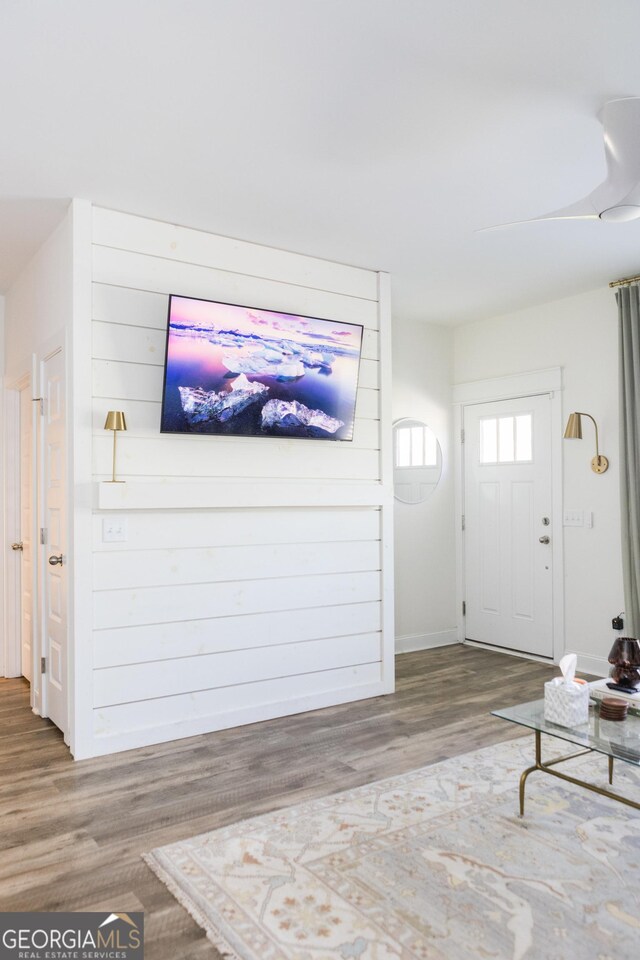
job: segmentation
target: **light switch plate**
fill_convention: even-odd
[[[102,536],[103,542],[122,542],[126,541],[128,536],[127,526],[127,522],[126,518],[111,517],[103,519],[103,534]]]
[[[584,514],[582,510],[564,510],[563,519],[563,526],[584,526]]]

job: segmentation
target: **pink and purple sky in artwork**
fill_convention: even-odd
[[[302,343],[311,338],[317,343],[322,340],[329,345],[333,343],[359,350],[363,329],[358,325],[283,313],[242,306],[174,296],[171,301],[171,323],[211,331],[233,331],[245,336],[252,334],[267,338],[281,337]]]

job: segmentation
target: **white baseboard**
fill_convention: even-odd
[[[609,677],[610,665],[605,657],[594,657],[589,655],[577,653],[577,670],[582,673],[586,673],[593,674],[600,677]]]
[[[400,637],[396,637],[396,654],[406,653],[460,643],[459,642],[457,630],[454,628],[449,630],[419,635],[407,635]]]

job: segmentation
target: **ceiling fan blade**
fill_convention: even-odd
[[[603,107],[599,117],[603,127],[605,157],[608,177],[587,196],[567,206],[538,217],[491,226],[475,232],[482,232],[525,223],[531,223],[549,220],[604,220],[622,222],[640,217],[640,97],[629,97],[608,101]]]
[[[592,196],[590,195],[565,207],[553,211],[535,218],[531,218],[529,222],[534,222],[548,220],[587,219],[598,219],[599,212],[592,200]]]
[[[609,101],[603,107],[600,117],[604,132],[604,146],[608,177],[589,194],[595,208],[600,212],[612,206],[617,205],[629,200],[630,194],[640,185],[640,98],[632,97]]]
[[[598,213],[591,202],[590,198],[585,198],[575,203],[542,216],[519,221],[515,221],[494,225],[477,230],[476,232],[486,232],[519,225],[540,222],[548,220],[598,220]]]

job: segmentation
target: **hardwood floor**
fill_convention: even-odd
[[[524,730],[489,716],[491,709],[542,696],[542,685],[558,668],[467,646],[457,646],[398,656],[396,694],[77,763],[71,759],[58,730],[49,722],[33,716],[28,705],[28,686],[24,680],[0,680],[0,910],[96,910],[145,912],[145,955],[148,960],[217,960],[219,955],[199,928],[140,859],[143,851],[268,811],[393,775],[523,734]]]

